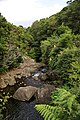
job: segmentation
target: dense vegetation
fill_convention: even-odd
[[[51,77],[51,79],[50,79],[57,87],[61,87],[61,88],[57,89],[52,95],[52,101],[51,105],[42,105],[36,106],[36,108],[43,116],[45,120],[54,120],[60,120],[64,118],[64,120],[79,120],[80,118],[80,0],[75,0],[72,2],[67,2],[69,3],[67,7],[63,8],[60,12],[47,18],[35,21],[32,25],[32,26],[26,29],[21,26],[17,27],[10,23],[6,21],[6,20],[0,13],[0,73],[5,72],[14,67],[17,67],[23,60],[23,56],[29,56],[37,61],[39,61],[45,63],[52,72],[54,75],[59,76],[55,78]],[[62,82],[61,86],[60,85]]]
[[[45,120],[63,120],[61,119],[66,120],[79,120],[80,118],[80,105],[76,99],[76,96],[72,94],[64,89],[60,89],[58,88],[54,93],[53,91],[51,98],[52,98],[51,105],[47,105],[43,104],[41,105],[37,105],[35,106],[38,111],[40,112],[44,119]]]
[[[28,33],[26,29],[20,26],[21,27],[17,27],[12,24],[11,24],[8,22],[7,22],[5,18],[0,14],[0,73],[7,71],[9,69],[14,68],[12,67],[17,67],[22,60],[23,55],[27,55],[30,48],[30,45],[33,40],[33,37]]]
[[[34,22],[30,28],[28,28],[29,32],[30,32],[34,39],[34,42],[32,44],[32,50],[31,48],[30,53],[29,55],[33,58],[34,58],[38,61],[39,61],[42,59],[40,58],[42,54],[41,51],[40,47],[41,43],[41,41],[45,40],[48,38],[46,37],[51,37],[53,33],[54,33],[57,28],[58,27],[63,24],[63,25],[67,26],[71,29],[74,34],[80,34],[80,0],[75,0],[66,7],[64,8],[58,13],[49,17],[49,18],[42,19],[38,21],[38,20]]]

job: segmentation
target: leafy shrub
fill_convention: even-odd
[[[54,47],[51,48],[51,51],[49,51],[48,60],[49,60],[48,64],[49,62],[49,67],[56,71],[60,77],[61,78],[63,79],[65,84],[72,85],[76,84],[76,83],[78,84],[80,80],[80,76],[79,73],[80,73],[79,71],[80,67],[79,63],[80,59],[80,50],[78,44],[80,42],[79,35],[76,35],[72,34],[70,29],[66,26],[61,25],[60,28],[59,26],[55,32],[55,35],[57,35],[57,39],[54,40],[58,42],[54,42]]]
[[[55,34],[59,36],[62,34],[67,33],[71,33],[72,32],[71,28],[70,30],[68,26],[64,26],[62,22],[62,26],[61,24],[60,26],[56,28]]]
[[[34,59],[39,62],[40,61],[41,51],[38,47],[35,47],[31,48],[31,49],[28,53],[29,56],[33,59]]]
[[[62,34],[59,38],[58,36],[58,41],[56,45],[54,46],[50,52],[49,57],[49,63],[50,67],[54,68],[54,64],[58,61],[58,57],[60,54],[61,56],[64,50],[65,49],[69,48],[70,49],[74,47],[74,45],[72,41],[73,38],[71,32],[70,34],[66,33]]]
[[[68,70],[68,72],[70,73],[69,76],[70,81],[71,79],[70,84],[71,82],[74,86],[77,85],[77,87],[80,83],[80,57],[76,57],[76,58],[75,62],[72,62],[71,65],[71,69]],[[80,56],[80,53],[79,54]]]
[[[55,69],[60,76],[61,76],[64,81],[64,83],[73,85],[75,81],[77,83],[79,80],[80,82],[80,64],[79,66],[80,62],[79,64],[80,58],[80,49],[75,48],[73,49],[66,49],[59,55],[58,56],[56,59],[57,59],[56,63],[53,59],[53,62],[51,59],[50,64],[52,65],[53,69]]]
[[[49,68],[56,72],[60,77],[60,78],[64,80],[64,83],[69,85],[73,85],[77,83],[77,85],[80,80],[80,76],[79,73],[80,75],[79,69],[80,69],[79,65],[80,57],[80,53],[79,44],[78,44],[80,41],[79,35],[76,35],[72,34],[71,28],[70,30],[67,26],[64,26],[63,24],[57,28],[54,33],[51,37],[47,38],[47,40],[41,41],[41,45],[40,49],[41,48],[42,55],[41,59],[42,57],[42,62],[46,63],[47,65],[48,63]],[[72,65],[75,64],[78,66],[78,69],[74,67],[76,66]],[[76,78],[71,78],[74,77]]]
[[[33,38],[30,34],[26,29],[22,27],[18,27],[12,24],[11,24],[8,22],[7,21],[1,14],[0,12],[0,73],[5,72],[11,68],[17,67],[20,63],[21,61],[22,63],[22,57],[28,55],[28,51],[29,51],[31,47],[31,43],[33,43]]]
[[[47,63],[48,63],[49,55],[49,54],[51,47],[51,42],[47,40],[43,41],[41,43],[40,49],[41,48],[42,57],[40,58],[42,58],[42,62]]]
[[[42,104],[38,105],[35,106],[36,110],[40,112],[44,119],[45,120],[63,120],[61,119],[66,120],[79,120],[80,118],[80,105],[77,101],[76,98],[77,97],[64,89],[60,89],[58,88],[54,93],[53,91],[51,98],[52,98],[51,105]]]
[[[60,52],[64,50],[64,48],[70,47],[69,48],[73,47],[73,41],[72,43],[73,36],[70,29],[66,26],[62,25],[61,26],[57,28],[52,36],[47,38],[47,40],[41,41],[41,47],[40,45],[42,56],[42,62],[47,63],[48,63],[49,59],[52,59],[52,56],[56,61],[57,56]]]

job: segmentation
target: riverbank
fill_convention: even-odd
[[[44,66],[44,65],[40,63],[36,63],[35,60],[31,59],[27,57],[28,58],[24,58],[24,62],[20,64],[21,65],[17,68],[15,68],[3,74],[0,74],[0,88],[4,88],[8,86],[8,85],[13,86],[16,82],[16,81],[18,78],[21,79],[21,77],[27,77],[31,76],[31,73],[42,66]]]
[[[23,63],[17,68],[15,68],[11,70],[4,74],[0,75],[0,83],[1,81],[0,88],[0,93],[2,96],[6,96],[8,95],[10,97],[7,104],[6,108],[3,112],[5,119],[6,120],[43,120],[43,119],[40,115],[35,109],[36,108],[34,108],[37,103],[39,104],[41,103],[45,103],[49,102],[50,98],[50,93],[53,88],[54,90],[54,86],[51,86],[46,79],[46,74],[47,70],[44,64],[38,63],[36,63],[33,59],[27,58],[25,58]],[[12,97],[15,92],[18,88],[22,87],[23,85],[23,87],[28,86],[33,86],[38,88],[38,91],[35,98],[34,94],[29,101],[25,101],[25,102],[13,99]]]

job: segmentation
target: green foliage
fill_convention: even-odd
[[[55,35],[59,36],[65,33],[68,33],[66,34],[72,33],[72,30],[68,28],[70,27],[66,26],[62,23],[62,25],[60,25],[60,26],[56,28],[55,33]]]
[[[51,105],[36,105],[36,108],[41,114],[44,118],[46,120],[80,120],[80,69],[80,1],[76,0],[72,1],[71,0],[67,2],[70,3],[70,4],[58,13],[49,17],[49,18],[38,20],[33,23],[32,26],[27,29],[23,28],[22,26],[16,27],[15,25],[11,24],[0,14],[0,73],[5,72],[10,69],[14,67],[16,67],[23,61],[22,57],[28,55],[38,61],[42,60],[46,65],[48,65],[52,72],[56,73],[56,76],[59,76],[61,81],[63,81],[65,86],[68,86],[65,88],[72,88],[67,91],[64,89],[58,89],[53,93],[52,94],[52,100]],[[2,114],[2,110],[3,110],[5,106],[5,102],[6,98],[1,98],[0,105],[1,109],[0,110],[0,116],[3,117]]]
[[[40,43],[41,40],[45,40],[47,37],[51,36],[51,35],[55,29],[55,25],[56,21],[55,15],[50,17],[48,18],[50,19],[46,18],[47,19],[43,18],[45,19],[40,19],[38,22],[38,20],[34,22],[29,30],[34,38],[36,42],[37,39]],[[54,27],[53,28],[53,26],[54,26]]]
[[[68,48],[67,47],[71,48],[73,45],[72,38],[73,40],[73,33],[72,35],[71,31],[67,26],[61,25],[62,26],[58,27],[52,36],[47,38],[47,40],[41,41],[41,45],[40,49],[41,47],[42,56],[42,60],[44,63],[48,63],[49,59],[52,59],[51,56],[55,57],[53,58],[55,59],[60,52],[64,50],[64,48]]]
[[[43,62],[48,64],[51,69],[52,67],[52,70],[56,71],[56,72],[60,77],[61,78],[63,79],[65,84],[74,85],[77,81],[77,84],[79,80],[80,81],[79,71],[80,67],[79,63],[80,59],[80,50],[78,45],[77,42],[79,43],[80,42],[79,35],[75,35],[71,33],[73,32],[66,26],[64,26],[63,24],[57,28],[52,37],[47,38],[47,40],[42,41],[41,44],[42,60]],[[77,64],[78,67],[79,65],[79,69],[75,68],[74,67],[73,63],[76,64]],[[72,78],[72,76],[75,77],[79,77],[76,79],[77,78]],[[75,63],[76,61],[77,63]]]
[[[75,100],[76,96],[71,94],[71,93],[67,91],[64,89],[59,89],[58,87],[57,91],[53,92],[52,97],[51,95],[52,101],[51,103],[56,105],[60,105],[66,108],[66,110],[67,108],[69,112],[72,112],[72,107],[73,103]]]
[[[74,36],[73,43],[74,43],[76,47],[80,48],[80,35],[78,34]]]
[[[66,7],[62,9],[62,11],[57,14],[57,24],[60,25],[63,23],[65,24],[63,25],[66,25],[70,27],[75,34],[80,34],[80,1],[78,0],[74,0],[73,2]]]
[[[52,98],[51,105],[47,105],[43,104],[37,105],[35,106],[36,110],[40,112],[44,119],[45,120],[63,120],[61,119],[66,120],[79,120],[80,118],[80,105],[77,101],[76,98],[77,97],[64,89],[62,89],[58,88],[54,93],[53,91],[51,98]]]
[[[63,81],[65,86],[68,86],[65,88],[72,88],[68,90],[70,91],[69,92],[64,89],[57,89],[52,95],[52,100],[51,105],[36,105],[36,109],[41,113],[45,120],[73,120],[80,120],[80,69],[80,1],[76,0],[72,1],[71,0],[67,2],[70,3],[70,4],[58,13],[49,17],[49,18],[38,20],[40,21],[35,21],[32,25],[32,26],[27,29],[26,29],[21,26],[17,27],[14,25],[7,22],[5,18],[0,14],[0,73],[5,72],[10,69],[14,67],[16,67],[23,61],[22,57],[28,55],[38,61],[42,60],[45,64],[49,66],[53,73],[56,73],[56,76],[59,76],[61,81]],[[5,98],[1,98],[0,107],[1,107],[0,111],[0,115],[2,118],[2,113],[1,113],[5,105]],[[58,82],[56,80],[56,79],[54,81]]]
[[[65,84],[73,85],[76,84],[74,83],[79,84],[80,78],[80,74],[79,76],[80,72],[80,64],[79,66],[80,62],[79,64],[80,58],[80,50],[76,48],[72,49],[65,49],[62,53],[57,56],[57,58],[52,58],[54,59],[51,58],[50,64],[53,68],[54,69],[55,69],[60,76],[61,76],[64,81]]]
[[[36,47],[32,47],[28,53],[29,56],[37,61],[40,61],[41,52],[40,48]]]
[[[80,83],[76,84],[75,84],[73,88],[72,86],[70,90],[69,90],[71,93],[76,95],[76,98],[79,103],[80,103]]]
[[[50,49],[51,44],[50,41],[46,40],[41,42],[41,46],[42,58],[42,62],[47,63],[48,63],[48,57]]]
[[[28,53],[31,48],[31,46],[30,46],[33,40],[33,37],[29,34],[31,33],[28,33],[26,29],[21,27],[16,27],[15,25],[8,23],[4,17],[0,14],[0,73],[6,72],[6,71],[10,69],[18,66],[22,61],[23,56],[29,55],[28,54]]]
[[[38,112],[40,112],[41,116],[43,116],[44,120],[60,120],[59,116],[60,116],[61,113],[62,115],[62,111],[61,107],[57,107],[44,104],[39,104],[41,105],[36,105],[35,107]]]
[[[70,29],[66,26],[65,27],[62,23],[62,25],[58,27],[52,36],[41,42],[41,46],[42,58],[42,62],[47,63],[50,69],[52,68],[53,71],[57,71],[56,72],[60,77],[60,79],[63,79],[65,84],[74,86],[75,84],[79,84],[80,78],[80,74],[79,76],[80,72],[79,71],[80,67],[79,63],[80,59],[80,53],[79,44],[80,40],[79,35],[74,35]],[[75,63],[78,67],[78,69],[76,68],[75,67]]]
[[[34,50],[35,54],[35,58],[36,60],[40,60],[42,57],[42,61],[46,61],[43,58],[43,56],[46,56],[41,54],[43,54],[40,46],[42,46],[41,42],[47,40],[47,38],[52,36],[53,33],[54,35],[56,30],[56,36],[60,36],[62,34],[66,33],[66,34],[70,34],[70,31],[76,34],[80,34],[80,2],[79,0],[75,0],[71,2],[69,1],[67,1],[71,3],[70,4],[62,9],[59,13],[56,14],[51,16],[48,18],[42,19],[38,21],[37,19],[34,23],[33,23],[31,27],[28,28],[29,33],[30,32],[34,39],[34,41],[31,45],[32,49],[36,49]],[[80,37],[77,37],[76,37],[75,39],[74,37],[74,40],[77,46],[80,46],[80,42]],[[77,38],[79,39],[79,42],[78,40],[76,41]],[[62,27],[61,25],[63,24],[64,26]],[[68,29],[71,28],[71,30]],[[46,63],[48,61],[47,59]],[[66,30],[65,28],[66,25]],[[34,56],[33,54],[32,56]],[[66,32],[67,30],[67,33]]]
[[[75,62],[72,62],[71,65],[71,69],[68,70],[70,74],[69,75],[69,79],[71,80],[70,83],[71,84],[75,85],[73,86],[80,84],[80,57],[78,57],[76,61],[75,59]],[[80,53],[79,54],[80,56]]]
[[[5,108],[6,110],[6,104],[9,98],[9,96],[1,96],[0,94],[0,120],[3,120],[3,116],[4,117],[2,113]]]
[[[41,19],[39,22],[38,20],[33,23],[32,26],[27,30],[30,32],[34,39],[33,43],[31,45],[32,49],[31,47],[32,50],[31,50],[29,55],[31,55],[31,57],[37,59],[35,60],[40,61],[41,57],[41,50],[40,45],[41,47],[41,41],[46,40],[48,36],[49,38],[53,33],[53,32],[55,29],[55,22],[56,24],[55,16],[51,16],[48,20],[48,18],[44,19]],[[33,55],[31,54],[34,49]],[[33,57],[34,55],[35,53],[35,57]]]

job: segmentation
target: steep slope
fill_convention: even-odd
[[[18,66],[21,61],[22,63],[22,57],[23,55],[27,55],[27,51],[28,52],[30,48],[30,44],[33,40],[33,38],[27,31],[27,30],[22,27],[17,27],[14,25],[8,22],[7,21],[0,13],[0,73],[7,71],[7,70]]]
[[[32,35],[34,39],[34,41],[31,45],[32,48],[29,53],[30,56],[38,61],[42,60],[41,59],[41,55],[42,56],[40,47],[41,43],[41,41],[45,40],[53,34],[54,34],[54,33],[57,28],[58,27],[63,24],[67,26],[72,29],[72,32],[76,34],[80,34],[80,0],[74,0],[74,1],[70,3],[67,7],[65,7],[58,13],[49,17],[49,18],[42,19],[38,21],[38,20],[34,22],[30,28],[28,28],[29,31]]]

